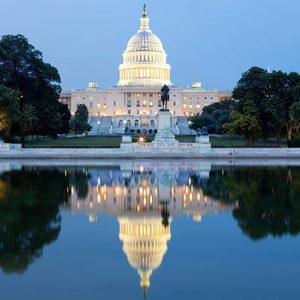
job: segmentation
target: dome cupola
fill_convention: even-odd
[[[153,33],[149,26],[149,19],[146,11],[146,7],[144,4],[144,12],[140,20],[140,28],[136,34],[131,37],[127,45],[127,47],[123,55],[123,64],[120,65],[119,70],[119,75],[120,79],[118,85],[122,86],[127,85],[157,85],[161,86],[165,84],[172,85],[170,79],[170,65],[167,64],[166,60],[167,56],[159,37]]]

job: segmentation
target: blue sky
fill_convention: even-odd
[[[148,5],[148,13],[152,30],[161,38],[172,68],[172,80],[175,85],[186,86],[195,81],[201,81],[206,88],[233,89],[242,72],[254,65],[277,70],[300,72],[300,0],[187,0],[183,1],[149,0],[83,0],[0,0],[0,34],[24,34],[36,48],[42,51],[46,61],[57,67],[61,75],[63,89],[85,88],[88,82],[95,80],[103,89],[118,82],[118,67],[122,60],[122,54],[130,37],[135,33],[138,28],[144,2]]]

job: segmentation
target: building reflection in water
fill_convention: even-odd
[[[202,187],[206,184],[209,177],[210,166],[209,164],[196,171],[179,168],[155,168],[151,166],[146,167],[142,165],[125,167],[94,169],[82,172],[89,172],[88,189],[85,197],[78,196],[76,186],[71,185],[71,195],[70,208],[72,212],[81,213],[87,213],[90,222],[95,222],[100,214],[105,213],[117,217],[119,224],[119,237],[123,244],[123,250],[127,257],[129,263],[138,273],[140,277],[140,285],[144,290],[145,296],[150,285],[150,278],[152,274],[161,264],[167,249],[167,244],[171,237],[171,223],[173,218],[183,214],[191,216],[195,222],[200,222],[202,214],[213,213],[233,209],[235,205],[228,205],[204,195]]]

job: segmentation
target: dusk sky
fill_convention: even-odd
[[[113,85],[118,81],[118,67],[122,60],[122,54],[130,37],[137,31],[142,13],[142,5],[146,2],[150,19],[150,27],[160,38],[168,55],[168,62],[172,68],[172,81],[174,85],[187,86],[196,81],[201,81],[205,88],[230,89],[234,87],[242,72],[255,65],[276,70],[280,69],[287,72],[293,71],[300,72],[300,0],[188,0],[182,1],[150,0],[146,1],[130,0],[125,1],[81,0],[0,0],[0,35],[11,34],[22,34],[27,37],[30,43],[43,52],[44,60],[57,67],[61,76],[63,89],[84,89],[88,82],[97,82],[101,88]]]

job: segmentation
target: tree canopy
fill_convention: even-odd
[[[91,126],[88,123],[88,110],[85,104],[79,104],[75,113],[75,116],[71,119],[70,126],[73,131],[74,131],[75,135],[79,133],[86,133],[91,130]]]
[[[66,118],[71,116],[65,113],[66,108],[62,108],[63,104],[58,101],[61,90],[60,83],[60,77],[56,68],[43,61],[42,53],[34,48],[23,35],[4,35],[0,40],[0,83],[6,87],[14,90],[19,93],[19,108],[21,112],[26,111],[26,115],[31,114],[31,120],[34,112],[36,117],[36,121],[33,128],[28,125],[25,134],[55,135],[62,132],[66,134],[68,130]],[[15,134],[23,136],[24,132],[20,131],[22,126],[12,126]]]
[[[225,128],[231,133],[239,134],[239,133],[248,121],[253,127],[251,140],[253,141],[260,137],[263,138],[276,137],[278,141],[281,137],[285,136],[291,141],[293,131],[299,127],[292,115],[292,110],[293,104],[300,101],[300,75],[294,72],[289,73],[285,73],[281,71],[274,71],[270,73],[266,70],[258,67],[252,67],[247,72],[243,73],[241,78],[233,91],[233,96],[238,102],[238,113],[232,113],[230,122],[235,124],[226,125]],[[254,114],[249,115],[249,111],[244,107],[248,107],[250,102],[255,108],[255,118],[253,119]],[[252,117],[252,123],[250,117]]]
[[[230,99],[226,99],[224,100],[204,107],[201,115],[197,115],[190,117],[191,124],[191,128],[197,131],[198,128],[206,127],[209,133],[215,133],[220,134],[225,132],[223,125],[230,121],[230,113],[237,109],[238,102]]]

